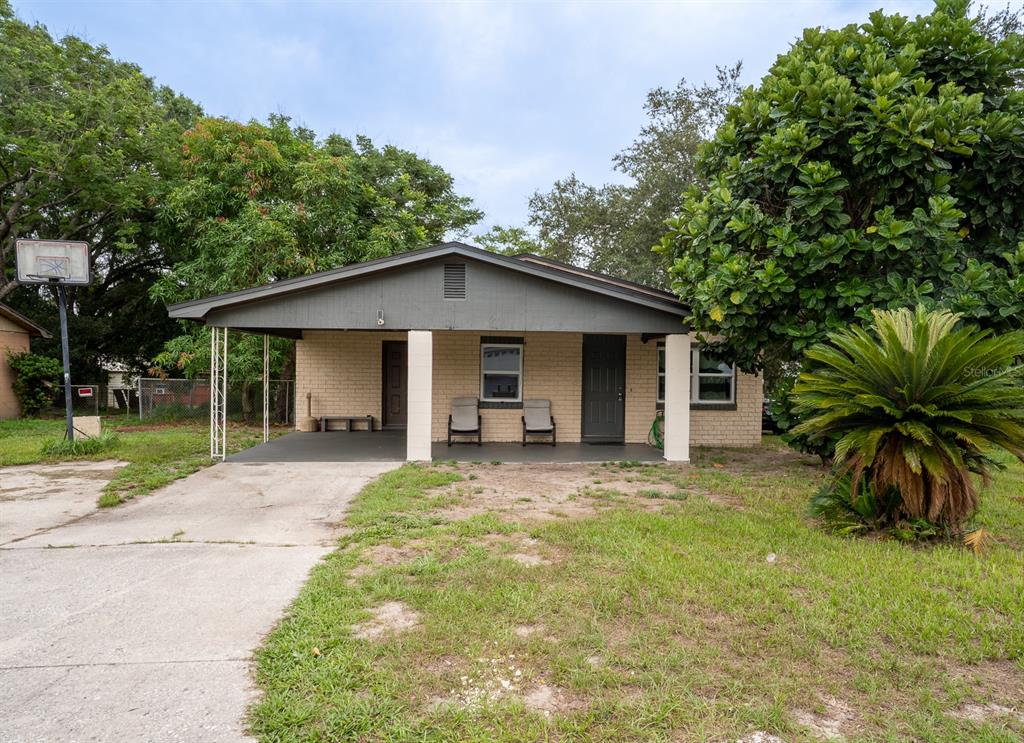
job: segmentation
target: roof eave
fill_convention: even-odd
[[[51,338],[51,334],[44,328],[7,305],[0,304],[0,315],[25,329],[30,336],[47,339]]]

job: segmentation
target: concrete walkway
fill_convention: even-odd
[[[254,695],[249,657],[300,589],[312,566],[333,547],[344,509],[365,483],[398,463],[222,464],[211,467],[149,496],[117,508],[68,519],[64,525],[55,525],[45,497],[0,499],[0,522],[6,506],[17,502],[17,534],[6,530],[0,554],[0,743],[99,741],[191,741],[206,743],[245,741],[243,716]],[[39,504],[34,523],[31,502]]]

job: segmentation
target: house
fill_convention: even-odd
[[[20,405],[13,391],[14,373],[7,360],[8,354],[14,354],[30,350],[30,337],[50,337],[48,332],[38,325],[6,305],[0,303],[0,419],[19,417],[21,412]]]
[[[503,256],[457,242],[448,243],[303,277],[170,306],[170,317],[198,321],[210,327],[296,338],[296,410],[305,412],[308,394],[312,415],[372,415],[374,429],[406,429],[406,457],[411,460],[430,459],[431,443],[445,440],[451,399],[464,396],[479,397],[484,442],[520,441],[523,399],[550,399],[560,442],[646,443],[655,416],[664,415],[665,459],[687,462],[691,445],[754,446],[761,438],[762,380],[694,347],[683,321],[687,311],[671,293],[572,267],[533,255]],[[220,336],[216,336],[214,362],[220,364]]]

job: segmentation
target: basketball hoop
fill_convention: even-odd
[[[89,285],[90,279],[88,244],[84,242],[51,241],[43,240],[16,240],[17,279],[21,284],[53,284],[57,294],[61,328],[61,337],[65,394],[66,436],[69,441],[74,441],[74,429],[67,320],[67,306],[66,285]]]
[[[48,284],[89,285],[90,279],[88,244],[84,242],[77,242],[33,240],[16,240],[18,282],[28,284]]]

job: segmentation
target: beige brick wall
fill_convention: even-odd
[[[296,344],[296,408],[301,416],[305,415],[307,392],[312,393],[312,416],[334,413],[373,414],[379,428],[381,413],[382,340],[406,340],[405,332],[310,331]],[[524,333],[523,397],[550,399],[560,441],[572,442],[580,440],[581,418],[582,335],[577,333]],[[432,437],[439,441],[446,438],[450,400],[456,396],[479,396],[480,352],[481,333],[446,331],[433,332],[433,406]],[[737,383],[737,411],[691,410],[691,441],[692,445],[753,446],[760,442],[761,378],[740,373]],[[625,420],[625,441],[633,443],[645,442],[656,411],[657,371],[657,342],[642,343],[639,335],[628,335],[627,340]],[[521,437],[521,409],[481,409],[485,441],[519,441]]]
[[[626,346],[626,388],[625,411],[625,439],[627,443],[646,443],[656,412],[657,380],[657,341],[651,340],[643,344],[640,335],[628,335]]]
[[[572,442],[580,439],[582,335],[570,333],[526,333],[514,336],[524,338],[523,363],[523,398],[550,399],[560,441]],[[435,440],[445,440],[447,435],[447,422],[451,398],[462,396],[479,396],[481,333],[434,331],[433,413],[433,436]],[[481,409],[483,440],[496,441],[521,441],[521,409]]]
[[[8,363],[6,356],[7,352],[16,353],[29,350],[30,342],[30,336],[12,323],[8,323],[4,318],[0,318],[6,325],[14,326],[12,330],[0,325],[0,418],[16,418],[21,414],[20,406],[12,388],[14,374]]]
[[[737,404],[736,410],[691,410],[691,445],[698,446],[752,447],[759,445],[761,440],[763,389],[762,378],[757,375],[738,373],[736,394]]]
[[[373,415],[379,429],[382,410],[382,340],[406,340],[405,332],[306,331],[303,340],[296,342],[296,409],[298,417],[306,416],[306,394],[311,393],[311,410],[314,417],[329,414]]]

